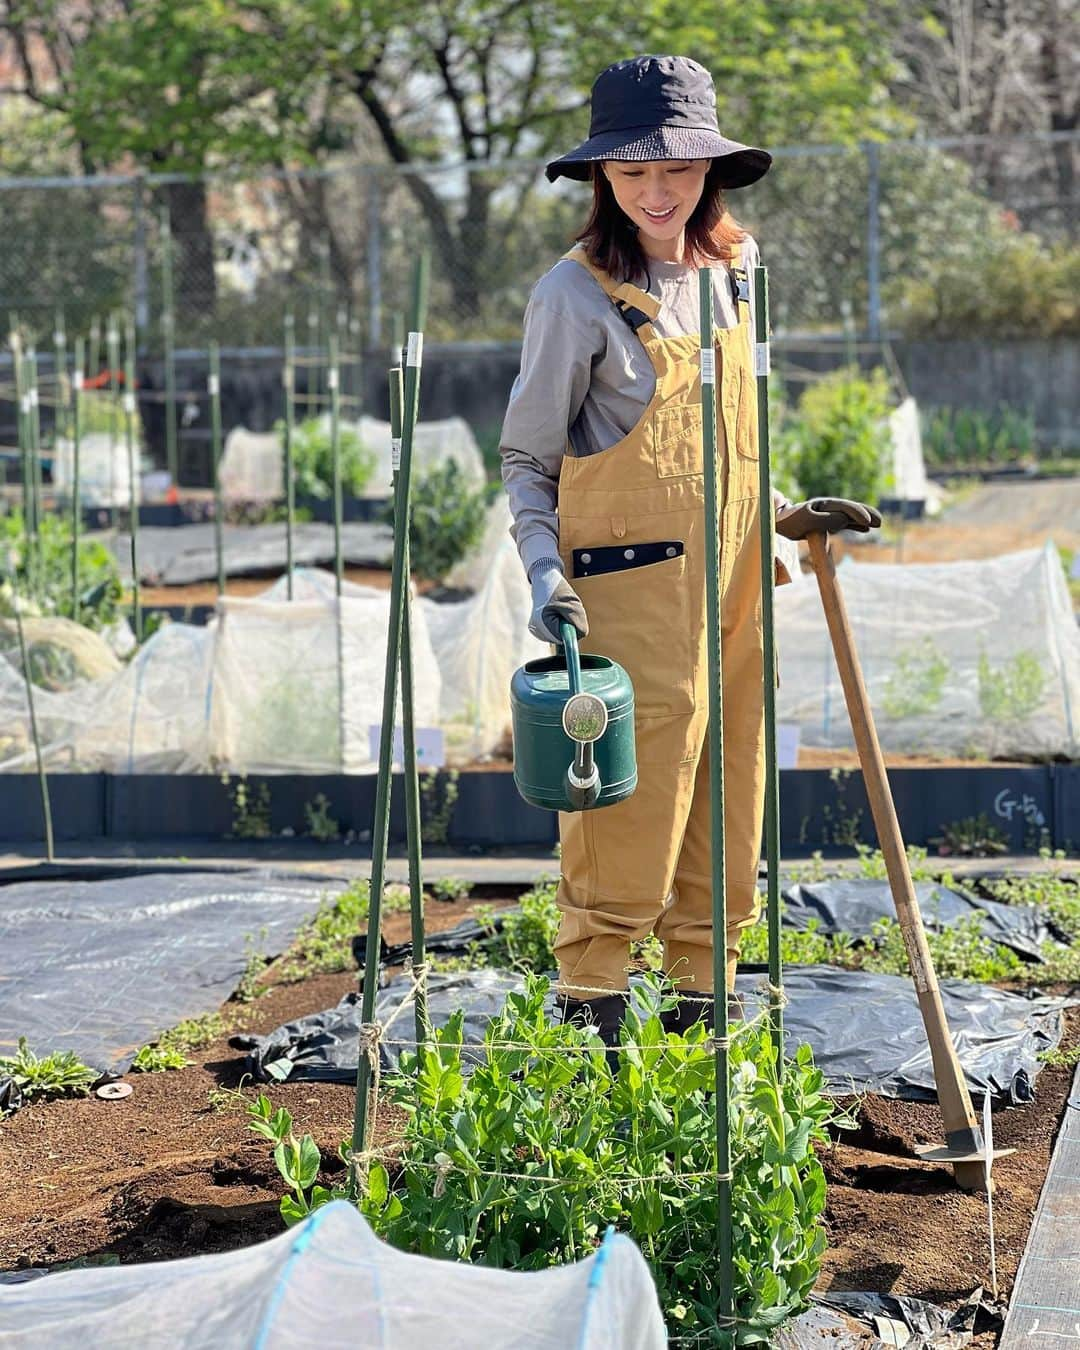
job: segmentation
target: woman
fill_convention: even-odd
[[[755,379],[752,373],[747,276],[758,259],[757,247],[725,209],[722,190],[758,180],[772,163],[767,153],[720,136],[710,73],[686,57],[644,56],[610,65],[592,86],[590,139],[547,166],[546,174],[593,181],[593,207],[577,246],[536,283],[527,308],[520,373],[513,388],[501,435],[502,477],[509,493],[514,536],[534,594],[531,632],[555,641],[560,618],[574,623],[585,650],[603,653],[623,665],[633,679],[639,784],[633,796],[614,807],[560,816],[562,923],[556,945],[564,1016],[594,1021],[608,1044],[615,1043],[624,1009],[629,944],[655,931],[664,943],[664,965],[684,996],[666,1021],[673,1030],[710,1014],[713,982],[709,775],[707,737],[704,490],[700,401],[698,268],[714,267],[721,549],[728,987],[732,985],[741,931],[758,918],[757,872],[763,812],[763,703]],[[868,529],[881,521],[871,508],[830,498],[795,506],[776,501],[777,532],[798,539],[813,530]]]

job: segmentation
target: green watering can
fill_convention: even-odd
[[[569,622],[561,623],[562,653],[533,661],[516,671],[511,682],[515,783],[525,801],[547,810],[575,812],[614,804],[630,796],[637,786],[633,688],[627,672],[615,662],[598,654],[579,654],[577,632]]]

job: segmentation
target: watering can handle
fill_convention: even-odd
[[[565,651],[570,695],[580,693],[582,689],[580,658],[577,632],[574,626],[566,620],[561,620],[560,625],[561,640]]]

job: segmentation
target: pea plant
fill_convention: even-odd
[[[681,1334],[710,1334],[719,1310],[716,1251],[718,1215],[714,1104],[714,1057],[706,1029],[699,1024],[682,1035],[665,1032],[658,1016],[668,1002],[660,982],[649,979],[639,1007],[628,1007],[616,1070],[591,1030],[551,1022],[545,1012],[548,982],[533,975],[490,1025],[471,1074],[462,1062],[463,1014],[455,1014],[384,1086],[408,1115],[403,1139],[393,1145],[394,1175],[378,1160],[369,1160],[360,1208],[379,1234],[407,1251],[528,1271],[583,1257],[597,1248],[609,1223],[633,1235],[650,1262],[669,1324]],[[765,1343],[773,1329],[807,1302],[826,1243],[822,1220],[826,1181],[813,1149],[842,1118],[823,1094],[823,1076],[803,1047],[779,1077],[771,1042],[762,1025],[749,1022],[733,1039],[730,1055],[736,1310],[741,1344]],[[316,1185],[317,1151],[309,1136],[295,1137],[291,1120],[263,1099],[252,1111],[252,1127],[275,1142],[275,1159],[288,1188],[281,1214],[290,1223],[341,1192]]]

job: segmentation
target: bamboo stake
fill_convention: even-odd
[[[72,563],[72,615],[75,622],[79,622],[79,608],[80,604],[78,566],[79,535],[81,523],[80,477],[81,400],[84,377],[83,367],[84,349],[84,339],[80,335],[75,342],[74,369],[72,379]]]
[[[364,1027],[372,1023],[378,975],[381,934],[381,910],[389,829],[394,719],[401,644],[402,593],[407,581],[403,568],[406,532],[399,527],[408,516],[413,434],[417,417],[424,321],[428,284],[429,254],[423,250],[417,258],[413,289],[413,327],[409,337],[405,378],[401,460],[394,497],[394,544],[376,798],[372,837],[372,863],[366,957],[363,983],[361,1020]],[[362,1043],[358,1063],[354,1124],[351,1145],[352,1155],[362,1155],[368,1144],[369,1098],[373,1066]],[[350,1186],[358,1194],[361,1182],[357,1164],[350,1168]],[[377,1045],[369,1053],[377,1056]]]
[[[327,378],[331,406],[330,411],[330,429],[332,480],[332,497],[336,592],[340,598],[343,587],[343,565],[342,528],[343,506],[340,443],[340,400],[337,335],[331,335],[329,342],[329,359]]]
[[[717,447],[712,268],[699,270],[700,350],[706,521],[706,588],[709,721],[708,750],[711,781],[711,845],[712,861],[715,1090],[720,1308],[717,1321],[721,1344],[729,1348],[734,1342],[732,1191],[729,1119],[729,1069],[727,1003],[726,946],[727,923],[723,751],[723,712],[719,556],[720,548],[716,457]]]
[[[110,405],[110,437],[109,458],[110,480],[110,503],[111,519],[114,526],[117,518],[117,499],[116,466],[115,453],[119,440],[118,422],[119,404],[119,332],[114,314],[110,314],[106,334],[107,356],[109,371]]]
[[[135,391],[135,331],[134,324],[129,317],[126,327],[126,350],[124,399],[125,433],[129,482],[129,512],[130,556],[132,576],[132,595],[133,627],[137,643],[142,642],[142,626],[140,600],[140,585],[138,559],[139,481],[136,462],[135,437],[136,396]]]
[[[45,832],[46,852],[47,861],[54,862],[54,845],[50,798],[40,741],[34,699],[32,677],[22,618],[22,601],[18,591],[17,574],[12,572],[12,581],[15,617],[20,653],[26,687],[32,737],[34,745]]]
[[[776,691],[777,662],[774,625],[775,535],[770,456],[769,414],[769,325],[767,269],[756,266],[753,286],[755,347],[754,364],[757,389],[757,427],[759,447],[759,479],[762,593],[765,763],[765,807],[764,816],[767,877],[766,917],[768,933],[769,1019],[778,1077],[782,1076],[784,1044],[779,873],[779,783],[777,758]]]
[[[923,1156],[951,1163],[958,1184],[965,1190],[978,1190],[985,1184],[982,1136],[950,1033],[899,826],[862,673],[827,536],[817,532],[808,536],[809,555],[816,575],[860,761],[870,807],[884,860],[930,1049],[938,1099],[946,1135],[946,1148],[927,1151]]]
[[[284,468],[286,495],[287,598],[291,601],[294,597],[294,560],[295,484],[293,458],[295,365],[294,360],[295,343],[293,314],[290,309],[285,316],[285,336],[283,376],[284,418]]]
[[[175,363],[175,317],[174,308],[172,235],[168,207],[162,207],[160,215],[162,254],[162,324],[164,355],[166,439],[167,466],[173,490],[178,490],[179,482]]]
[[[208,386],[211,408],[211,458],[212,482],[215,505],[215,546],[217,566],[217,588],[219,597],[225,593],[226,586],[223,529],[223,501],[220,478],[221,430],[220,392],[220,359],[217,341],[210,343]]]
[[[399,523],[404,537],[402,566],[405,582],[402,595],[401,663],[403,729],[403,783],[405,794],[407,845],[409,866],[410,907],[413,970],[422,969],[425,964],[425,935],[422,880],[420,803],[415,731],[411,630],[410,522],[407,518]],[[389,398],[394,476],[396,481],[400,455],[404,399],[401,367],[395,367],[389,371]],[[425,984],[421,980],[416,990],[414,1002],[416,1036],[418,1045],[430,1035]],[[397,484],[395,480],[395,514],[397,514]]]

